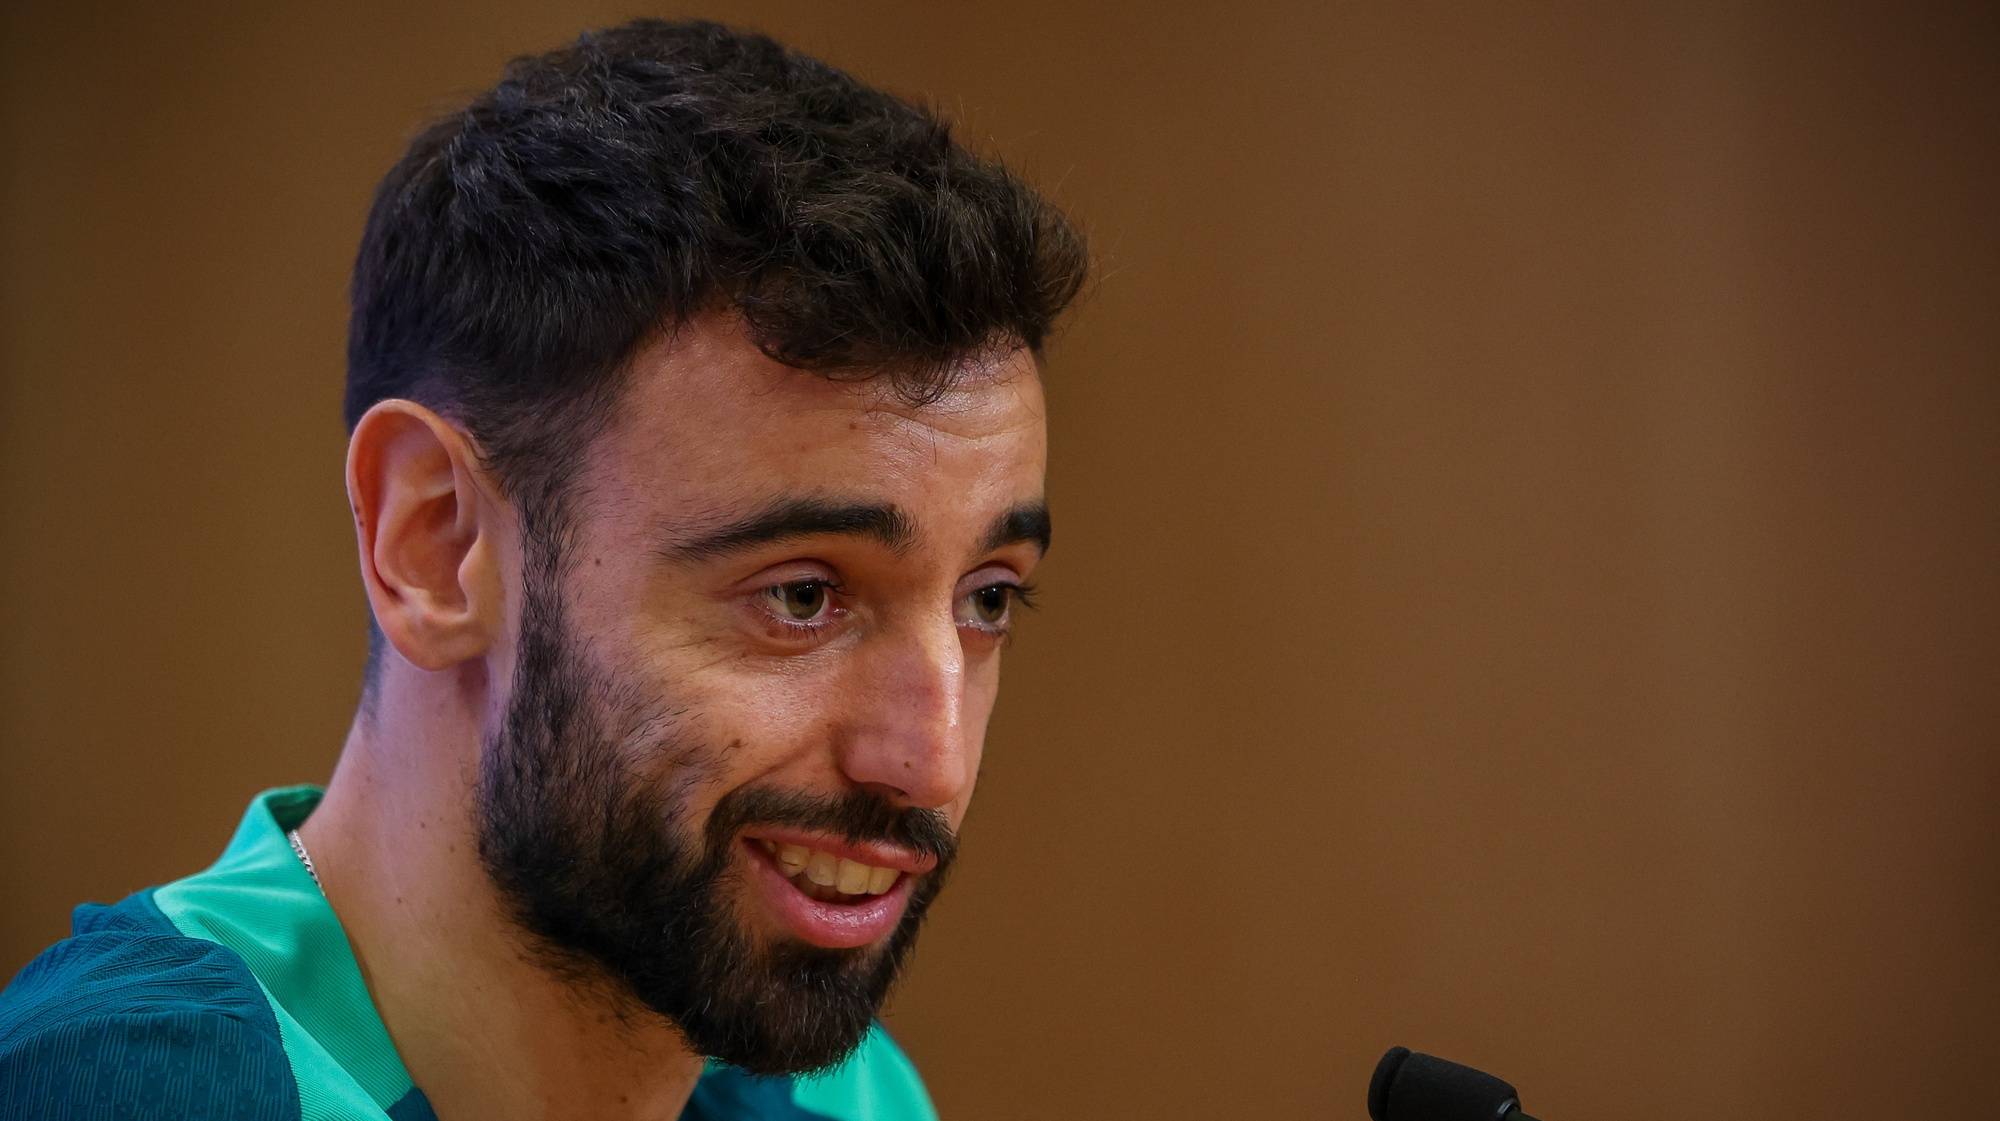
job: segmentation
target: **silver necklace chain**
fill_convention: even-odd
[[[287,832],[287,836],[293,851],[315,884],[324,895],[324,888],[319,878],[312,859],[298,831],[294,829]]]

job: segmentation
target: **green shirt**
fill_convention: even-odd
[[[318,787],[270,790],[256,797],[222,858],[199,874],[133,895],[115,906],[83,905],[76,910],[73,934],[29,963],[0,995],[0,1118],[240,1118],[261,1121],[436,1121],[431,1107],[406,1070],[372,1003],[339,920],[289,846],[285,833],[305,819],[322,797]],[[851,1059],[830,1073],[809,1078],[757,1077],[712,1062],[699,1080],[682,1121],[767,1118],[791,1121],[935,1121],[935,1113],[910,1062],[877,1024]]]

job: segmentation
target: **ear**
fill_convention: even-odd
[[[389,643],[406,661],[429,672],[483,656],[499,637],[504,622],[498,544],[504,507],[487,492],[476,452],[466,436],[434,412],[409,400],[378,401],[359,421],[350,438],[346,468],[347,491],[356,526],[362,575],[376,623]]]

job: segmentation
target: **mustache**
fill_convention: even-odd
[[[869,841],[889,843],[935,858],[940,873],[956,855],[958,840],[946,817],[937,810],[896,806],[880,796],[858,790],[834,796],[762,787],[745,787],[726,794],[713,809],[705,830],[711,851],[720,851],[742,830],[753,825],[780,825],[836,834],[851,843]]]

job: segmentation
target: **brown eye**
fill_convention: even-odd
[[[1007,622],[1014,589],[1008,585],[991,585],[972,592],[968,597],[972,621],[987,627],[1001,627]]]
[[[818,618],[825,612],[828,605],[828,585],[820,581],[801,581],[773,586],[768,591],[784,615],[795,621],[808,622]]]

